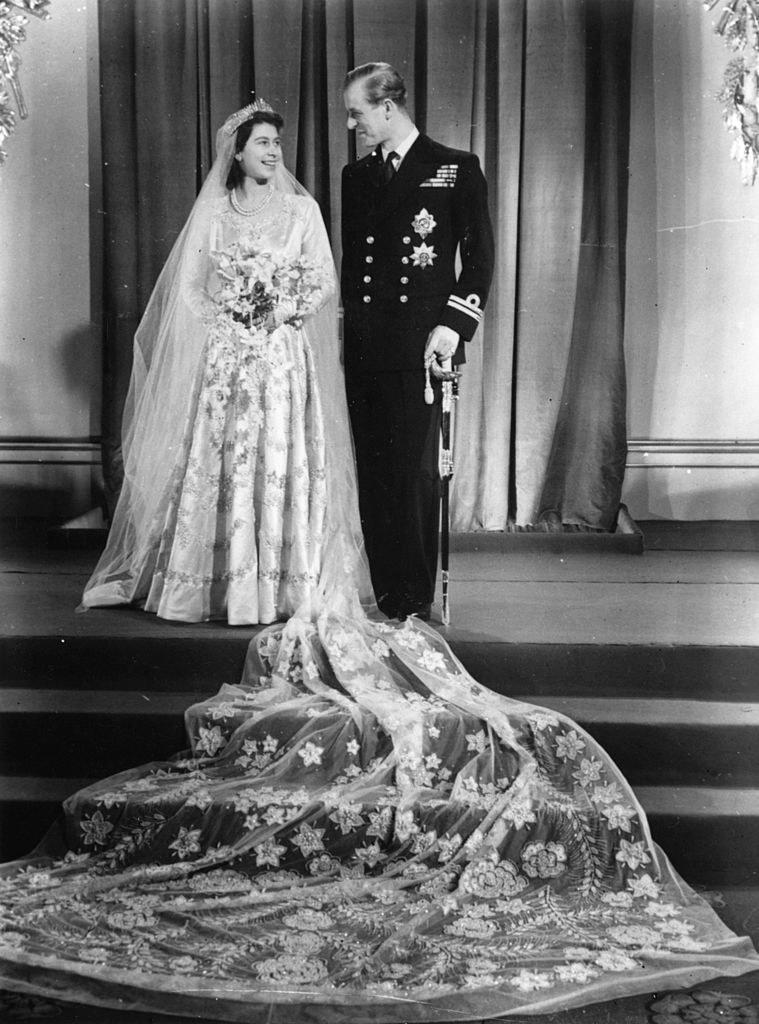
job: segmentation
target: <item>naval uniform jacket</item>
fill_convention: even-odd
[[[342,298],[344,310],[344,348],[346,371],[372,373],[391,370],[421,370],[428,333],[437,325],[447,325],[468,342],[481,322],[493,270],[494,243],[487,203],[487,186],[475,154],[448,148],[421,134],[406,154],[390,183],[382,184],[382,159],[378,151],[342,169]],[[464,347],[460,343],[453,364],[465,362]],[[457,250],[461,261],[460,275],[455,274]]]

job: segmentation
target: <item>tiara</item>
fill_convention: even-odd
[[[230,116],[225,122],[222,129],[226,134],[231,135],[235,133],[240,126],[253,117],[256,112],[273,112],[273,108],[261,98],[252,103],[244,107]]]

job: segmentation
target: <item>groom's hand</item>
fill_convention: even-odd
[[[424,358],[425,367],[429,366],[432,376],[442,380],[453,380],[461,376],[459,372],[444,369],[440,364],[449,359],[454,355],[460,340],[457,332],[444,325],[438,325],[430,332],[425,349]]]

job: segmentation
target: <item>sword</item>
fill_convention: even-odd
[[[444,381],[442,387],[441,440],[440,466],[441,482],[441,569],[442,591],[442,622],[445,627],[450,625],[449,584],[450,578],[449,574],[450,500],[450,482],[454,472],[453,455],[453,417],[454,403],[458,398],[458,377]],[[449,358],[444,363],[444,369],[450,371],[451,362]]]
[[[453,436],[452,423],[454,403],[458,398],[458,377],[453,377],[442,381],[441,430],[441,442],[439,464],[441,483],[441,534],[440,547],[442,594],[442,622],[445,627],[450,625],[449,585],[450,581],[449,565],[450,537],[450,483],[453,473],[453,455],[452,444]],[[434,399],[429,373],[427,366],[425,385],[425,402],[431,405]],[[451,362],[450,358],[442,362],[442,369],[448,374],[451,370]]]

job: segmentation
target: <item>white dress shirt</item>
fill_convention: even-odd
[[[411,131],[401,143],[393,149],[383,143],[381,148],[383,163],[391,152],[395,152],[396,156],[393,160],[393,165],[396,172],[397,172],[405,156],[421,133],[415,125]]]

